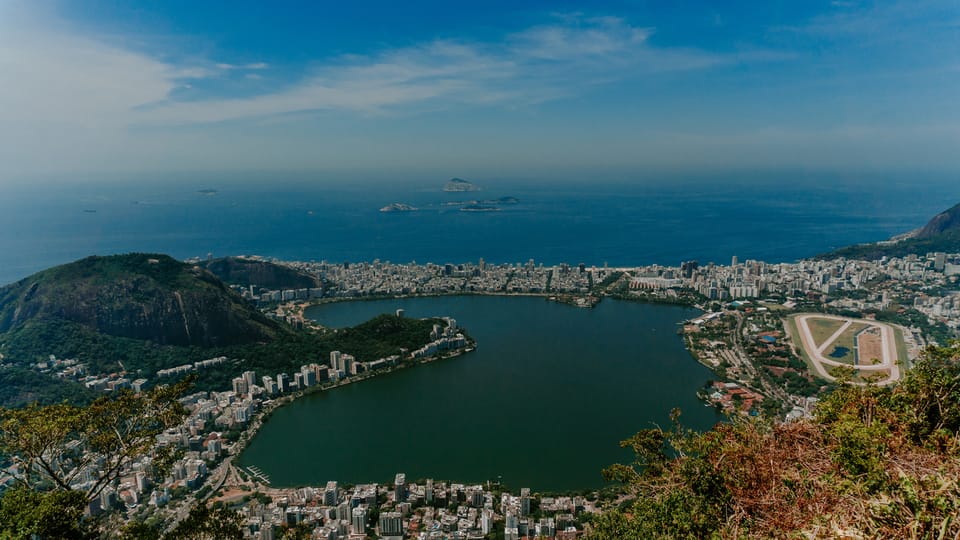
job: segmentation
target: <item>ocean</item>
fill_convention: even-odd
[[[166,253],[179,258],[251,254],[287,259],[341,262],[371,261],[457,263],[484,259],[489,263],[541,262],[598,265],[676,264],[687,259],[728,264],[732,256],[771,262],[793,261],[848,244],[880,240],[923,225],[930,217],[960,201],[960,183],[948,177],[899,175],[842,176],[795,173],[701,178],[550,182],[546,180],[471,179],[484,190],[466,193],[443,193],[446,178],[428,178],[392,183],[379,179],[338,183],[335,178],[309,175],[247,175],[239,180],[227,174],[123,179],[119,181],[0,186],[0,284],[12,282],[39,270],[87,256],[137,251]],[[450,203],[514,196],[519,202],[502,206],[496,212],[464,212]],[[378,209],[395,201],[418,207],[416,212],[381,213]]]

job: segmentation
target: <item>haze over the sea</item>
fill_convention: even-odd
[[[543,180],[475,179],[482,192],[443,193],[446,177],[424,178],[397,183],[379,177],[344,186],[315,175],[252,174],[240,183],[235,175],[202,174],[173,177],[170,183],[148,178],[142,181],[67,185],[48,191],[7,189],[0,206],[0,284],[8,283],[50,266],[92,255],[131,252],[163,252],[179,258],[253,254],[290,260],[367,261],[458,263],[483,259],[492,264],[525,262],[628,266],[651,264],[677,265],[684,260],[729,264],[731,256],[775,262],[792,261],[848,244],[881,240],[922,225],[933,215],[960,200],[960,184],[948,176],[851,176],[777,173],[769,176],[723,175],[595,184]],[[500,205],[497,212],[463,212],[449,202],[516,197],[518,203]],[[416,212],[383,213],[378,209],[395,201],[417,206]],[[923,178],[923,190],[909,179]]]
[[[291,5],[256,2],[7,1],[0,8],[0,283],[15,280],[46,267],[93,254],[155,250],[182,257],[247,253],[291,259],[427,261],[558,262],[625,265],[757,258],[773,262],[794,260],[850,243],[880,240],[915,227],[960,200],[960,34],[955,0],[868,2],[576,2],[326,2]],[[521,203],[480,215],[457,212],[437,190],[451,177],[467,178],[485,189],[475,197],[516,196]],[[416,206],[420,212],[381,216],[376,209],[396,202]]]

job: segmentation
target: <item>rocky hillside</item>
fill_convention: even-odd
[[[226,283],[242,285],[254,285],[272,290],[285,289],[314,288],[323,286],[318,278],[291,267],[262,260],[239,257],[226,257],[203,262],[201,266],[208,270]]]
[[[931,252],[948,252],[953,253],[960,252],[960,203],[951,208],[936,215],[923,227],[895,237],[888,241],[850,246],[817,256],[818,259],[835,259],[841,257],[872,260],[884,257],[901,257],[912,254],[921,256]]]
[[[911,237],[918,239],[927,239],[952,232],[960,232],[960,203],[951,208],[935,216],[923,227],[912,234]]]
[[[284,328],[260,314],[208,270],[180,262],[168,256],[155,254],[129,254],[103,257],[91,257],[43,271],[0,289],[0,333],[17,329],[28,323],[55,323],[59,321],[74,323],[106,335],[146,340],[165,345],[220,346],[271,340],[286,332]]]

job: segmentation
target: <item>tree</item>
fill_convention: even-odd
[[[162,538],[165,540],[243,540],[243,519],[241,515],[222,505],[209,506],[200,503],[191,510],[187,518],[182,521],[168,534]]]
[[[773,538],[812,537],[905,538],[960,538],[960,343],[948,348],[931,348],[898,385],[894,388],[841,384],[819,402],[815,418],[785,423],[736,417],[702,434],[682,429],[675,419],[673,430],[648,429],[621,443],[635,452],[635,462],[613,466],[603,472],[607,479],[621,482],[637,498],[625,508],[608,511],[594,520],[588,540],[635,538]]]
[[[86,408],[65,403],[46,406],[34,404],[21,409],[0,409],[0,453],[11,458],[16,465],[17,485],[0,497],[0,538],[86,538],[96,532],[97,522],[83,517],[88,503],[98,497],[105,488],[115,482],[131,462],[147,454],[152,454],[153,473],[157,477],[163,477],[176,456],[173,448],[157,449],[157,436],[167,428],[181,424],[187,412],[178,399],[193,383],[189,378],[175,385],[159,387],[139,395],[125,389],[112,396],[100,397]],[[76,489],[82,477],[90,479],[82,489]]]
[[[139,521],[132,521],[120,529],[120,538],[123,540],[160,540],[161,536],[161,531],[159,526]]]
[[[312,533],[312,528],[307,524],[302,522],[294,526],[290,526],[284,525],[282,528],[282,537],[286,540],[310,540]]]
[[[96,534],[91,525],[82,521],[86,500],[81,492],[73,491],[59,491],[39,492],[30,490],[23,486],[18,486],[6,492],[0,500],[0,538],[9,539],[42,538],[73,540],[96,538]]]
[[[181,424],[188,413],[178,399],[191,385],[192,379],[188,378],[174,385],[158,387],[148,392],[136,394],[129,390],[122,390],[115,395],[98,398],[87,407],[65,404],[42,406],[34,404],[21,409],[0,409],[0,452],[12,457],[19,466],[17,480],[28,489],[70,491],[82,475],[92,473],[94,481],[82,491],[86,500],[93,500],[122,474],[127,464],[154,451],[154,476],[162,476],[174,457],[172,448],[157,449],[157,436],[166,429]]]

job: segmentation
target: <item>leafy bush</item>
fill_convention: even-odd
[[[605,471],[606,478],[623,482],[638,496],[626,511],[612,510],[594,520],[588,539],[624,538],[797,537],[958,538],[960,528],[960,344],[949,348],[931,348],[896,388],[843,385],[821,401],[815,418],[788,423],[737,418],[703,434],[685,430],[676,421],[672,430],[646,430],[621,444],[634,450],[637,458],[631,465],[615,465]]]

